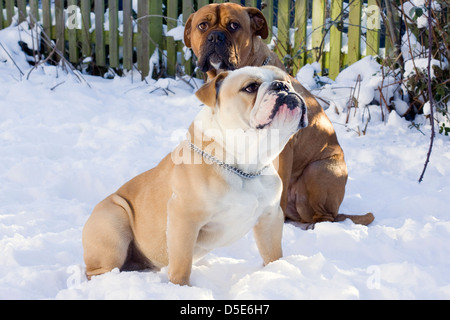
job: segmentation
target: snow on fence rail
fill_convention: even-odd
[[[70,62],[78,64],[87,57],[92,57],[96,65],[128,70],[135,66],[141,73],[143,79],[154,70],[153,63],[158,62],[156,70],[162,65],[165,75],[172,76],[181,71],[191,75],[195,70],[195,62],[191,53],[182,43],[182,34],[183,26],[190,14],[200,7],[212,2],[225,2],[202,0],[154,0],[150,1],[138,0],[54,0],[0,0],[0,29],[8,26],[13,22],[22,22],[28,19],[29,23],[33,24],[38,21],[43,31],[53,39],[57,48],[64,53]],[[304,0],[236,0],[231,2],[261,8],[269,25],[270,34],[267,42],[276,51],[291,73],[295,74],[304,64],[317,61],[321,64],[323,72],[334,79],[343,68],[357,61],[366,55],[383,55],[384,49],[380,48],[381,19],[377,0],[316,0],[312,1]],[[390,41],[386,41],[387,48]]]

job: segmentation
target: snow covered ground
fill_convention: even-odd
[[[393,111],[383,123],[379,106],[371,105],[373,90],[363,90],[370,86],[370,70],[376,66],[372,60],[364,60],[356,69],[367,75],[359,99],[369,101],[354,114],[353,108],[346,126],[347,115],[338,99],[348,98],[348,92],[340,94],[337,88],[355,80],[355,68],[346,71],[334,89],[322,91],[323,96],[337,96],[327,113],[334,124],[347,160],[349,179],[341,212],[352,214],[373,212],[376,219],[370,226],[355,225],[350,222],[317,224],[315,229],[305,231],[291,224],[285,224],[283,240],[284,258],[263,267],[251,232],[232,246],[215,250],[193,266],[190,288],[168,283],[167,271],[123,272],[113,271],[88,282],[84,276],[81,240],[82,228],[94,205],[136,175],[156,165],[175,145],[201,107],[194,95],[195,90],[184,82],[167,79],[147,83],[131,80],[131,76],[109,80],[84,75],[90,87],[55,66],[38,67],[26,78],[30,69],[16,43],[17,31],[7,29],[0,32],[0,40],[18,65],[0,48],[0,299],[359,299],[450,299],[450,142],[448,137],[437,134],[430,163],[423,182],[417,183],[428,150],[430,127],[422,117],[415,122],[424,123],[418,131]],[[308,66],[302,71],[302,81],[313,86],[312,74],[308,79]],[[364,136],[355,132],[364,128],[369,112],[371,117]]]

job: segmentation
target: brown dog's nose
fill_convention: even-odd
[[[214,43],[219,43],[224,42],[225,38],[225,34],[223,32],[217,31],[212,31],[208,36],[208,41]]]
[[[289,91],[289,87],[284,83],[280,81],[273,81],[271,85],[270,90],[279,91]]]

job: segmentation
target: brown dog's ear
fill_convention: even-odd
[[[263,14],[259,9],[255,8],[246,8],[247,11],[249,15],[251,22],[251,27],[255,34],[261,36],[262,40],[267,38],[269,34],[268,25],[266,20]]]
[[[192,13],[189,17],[185,24],[184,35],[184,44],[187,46],[185,47],[191,48],[191,33],[192,23],[193,17],[195,13]]]
[[[211,107],[215,107],[217,101],[219,89],[222,82],[229,73],[230,72],[220,72],[214,79],[209,82],[206,83],[196,91],[195,95],[196,95],[198,99],[206,105]]]

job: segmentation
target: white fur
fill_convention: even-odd
[[[281,195],[282,187],[281,180],[273,167],[267,169],[267,174],[252,180],[243,180],[231,173],[223,172],[224,177],[226,178],[230,185],[229,191],[212,204],[214,213],[207,224],[201,228],[194,251],[194,260],[196,260],[215,248],[228,245],[240,239],[254,227],[261,216],[265,214],[269,214],[273,215],[280,214],[279,200]]]

